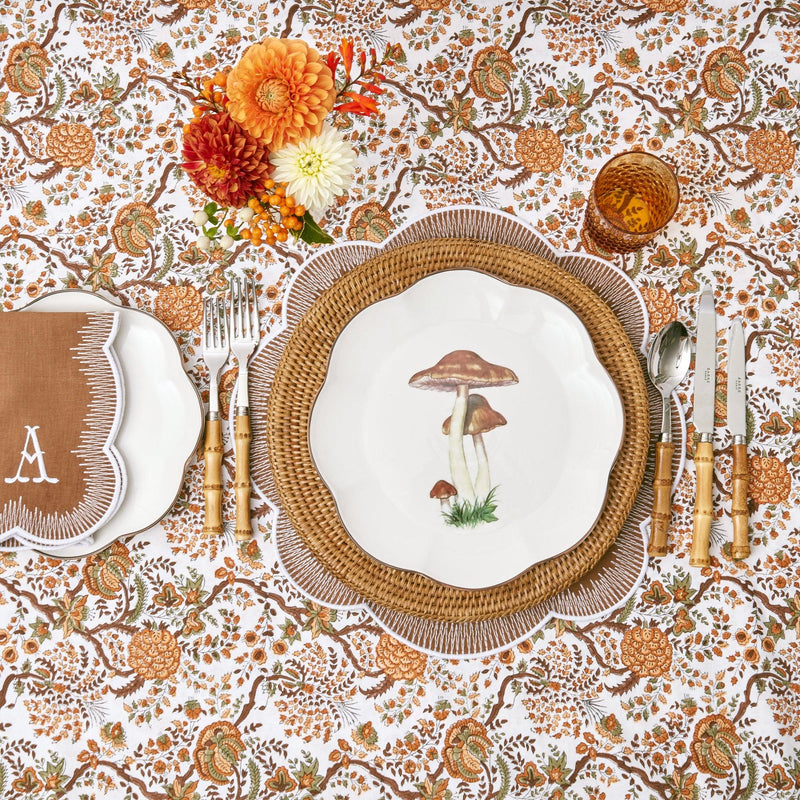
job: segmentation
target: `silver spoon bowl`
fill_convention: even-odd
[[[670,396],[687,374],[691,358],[691,340],[689,332],[683,323],[674,321],[662,328],[656,336],[649,350],[647,362],[648,370],[651,381],[662,397],[662,423],[660,441],[671,442],[671,413]]]
[[[667,554],[667,538],[671,520],[671,497],[672,475],[671,464],[674,451],[671,432],[671,409],[670,396],[686,375],[691,357],[689,332],[683,324],[676,321],[667,325],[656,335],[648,354],[648,371],[653,384],[662,396],[662,422],[661,433],[655,447],[655,471],[653,484],[654,494],[650,539],[647,553],[652,557],[661,557]]]

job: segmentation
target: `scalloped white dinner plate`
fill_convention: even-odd
[[[122,420],[115,444],[125,465],[128,481],[126,494],[114,516],[87,541],[63,548],[46,550],[47,556],[78,557],[100,551],[122,536],[138,533],[155,525],[169,512],[181,488],[187,463],[194,454],[203,428],[203,407],[196,388],[184,370],[179,349],[169,329],[157,318],[140,310],[122,307],[98,295],[78,290],[65,290],[41,297],[25,308],[39,312],[86,311],[119,311],[120,323],[114,346],[125,385],[125,404]]]
[[[315,464],[333,496],[346,531],[369,555],[394,567],[420,572],[440,582],[464,588],[484,588],[508,581],[532,565],[570,550],[590,532],[604,505],[609,475],[624,437],[624,412],[618,391],[596,355],[589,334],[576,314],[562,302],[537,290],[511,285],[474,270],[455,270],[427,276],[401,294],[373,304],[352,319],[335,342],[324,384],[312,411],[308,437]],[[409,384],[411,377],[457,351],[473,351],[486,362],[512,371],[518,382],[468,390],[483,397],[507,422],[481,434],[487,455],[496,520],[456,527],[446,516],[448,502],[429,497],[433,485],[442,480],[455,485],[448,440],[441,427],[453,411],[456,390],[445,385],[426,392]],[[462,440],[471,484],[477,484],[479,441],[467,433]]]

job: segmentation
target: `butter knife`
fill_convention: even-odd
[[[702,292],[696,319],[697,335],[694,387],[694,424],[699,437],[695,450],[696,480],[696,492],[693,523],[693,535],[690,553],[690,566],[705,566],[710,563],[709,548],[710,531],[713,514],[713,483],[714,461],[713,445],[716,353],[716,316],[712,289],[707,286]]]
[[[732,437],[733,464],[732,471],[732,491],[731,512],[733,528],[733,540],[730,557],[737,560],[749,557],[747,495],[749,478],[746,442],[746,398],[744,334],[741,319],[736,319],[729,324],[729,341],[727,399],[727,413],[728,427]]]

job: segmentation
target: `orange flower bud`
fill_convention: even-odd
[[[340,49],[346,74],[349,79],[352,67],[354,48],[352,39],[343,38],[341,44]]]

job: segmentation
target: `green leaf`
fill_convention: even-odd
[[[756,420],[753,412],[748,405],[746,408],[746,442],[749,444],[754,437]]]
[[[260,772],[257,764],[253,759],[249,759],[248,764],[248,768],[250,780],[250,788],[248,793],[247,800],[255,800],[259,793],[260,785]]]
[[[522,106],[512,119],[512,124],[519,124],[527,115],[531,109],[532,101],[531,91],[527,82],[523,81],[520,86],[522,97]]]
[[[747,770],[748,777],[748,781],[744,791],[741,796],[742,800],[749,800],[752,796],[756,788],[757,768],[755,761],[750,754],[745,754],[744,758]]]
[[[137,575],[134,580],[134,584],[136,592],[137,598],[136,604],[126,620],[126,624],[131,624],[136,621],[143,611],[146,598],[146,586],[141,576]]]
[[[55,79],[56,88],[57,92],[55,101],[51,107],[45,112],[45,117],[54,117],[62,107],[66,94],[66,86],[64,80],[60,75],[56,74]]]
[[[496,762],[501,775],[501,784],[496,796],[497,800],[504,800],[508,794],[510,787],[510,775],[509,768],[505,760],[498,756]]]
[[[169,271],[172,265],[174,256],[174,247],[170,239],[167,235],[164,235],[162,239],[164,250],[164,262],[154,277],[155,282],[163,279]]]
[[[632,612],[635,605],[635,598],[631,597],[626,603],[624,607],[617,618],[617,622],[620,623],[626,621]]]
[[[628,272],[629,277],[633,279],[638,275],[642,268],[643,264],[643,255],[641,250],[637,250],[634,257],[634,263],[632,268]]]
[[[763,94],[760,86],[757,81],[753,80],[751,84],[751,88],[753,95],[753,107],[741,123],[743,125],[750,125],[756,118],[760,111],[763,100]]]
[[[319,243],[320,244],[329,244],[334,242],[333,238],[328,235],[316,222],[307,211],[303,218],[303,226],[298,237],[304,241],[311,244]]]

